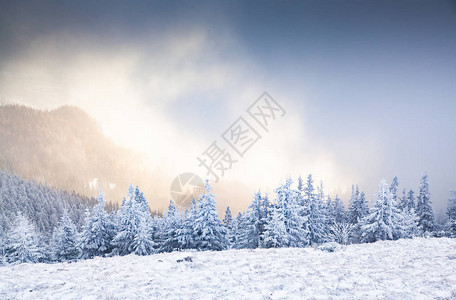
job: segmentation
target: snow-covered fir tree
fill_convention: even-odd
[[[404,188],[402,195],[398,200],[398,207],[403,217],[402,223],[399,226],[403,229],[403,238],[408,238],[419,235],[418,223],[418,219],[413,206],[408,202],[410,201]],[[413,190],[410,200],[413,202]]]
[[[408,199],[405,188],[404,188],[402,192],[402,196],[399,198],[399,202],[398,206],[403,212],[404,210],[408,211],[410,210],[409,207]]]
[[[133,247],[134,253],[137,255],[148,255],[154,253],[155,251],[156,244],[153,239],[152,229],[150,220],[144,214],[140,214],[139,218],[140,218],[136,235],[134,236]]]
[[[264,201],[261,195],[261,191],[254,194],[254,198],[247,210],[243,216],[242,222],[242,226],[239,231],[239,235],[237,247],[240,248],[248,248],[253,249],[259,247],[261,239],[265,229],[265,225],[267,222],[267,218],[268,208],[263,206],[264,205]]]
[[[81,258],[85,259],[97,256],[104,256],[112,251],[111,243],[114,236],[115,235],[114,226],[104,208],[105,202],[104,194],[100,191],[100,192],[97,198],[97,203],[94,207],[91,213],[86,213],[86,217],[78,243],[81,254]]]
[[[67,210],[65,209],[63,212],[61,219],[58,226],[54,230],[52,238],[51,249],[51,256],[53,260],[58,261],[71,261],[76,259],[80,256],[80,251],[78,247],[78,233],[75,225],[71,219]]]
[[[298,185],[297,187],[299,192],[303,192],[304,188],[304,183],[302,179],[301,175],[299,175],[298,180]]]
[[[416,210],[414,191],[411,189],[410,189],[407,195],[407,199],[409,211],[412,210],[410,209]]]
[[[5,258],[8,263],[35,263],[40,261],[45,257],[39,234],[34,227],[26,217],[19,213],[9,233],[5,248]]]
[[[335,222],[340,224],[345,222],[346,220],[346,214],[344,204],[342,200],[336,195],[335,199],[333,202],[333,208],[332,212],[334,221]]]
[[[390,192],[392,196],[394,202],[398,202],[398,189],[399,183],[397,175],[396,177],[394,177],[390,186]]]
[[[229,206],[228,205],[225,211],[225,216],[223,222],[226,227],[229,228],[233,225],[232,224],[233,219],[231,211]]]
[[[194,238],[194,226],[197,214],[199,208],[195,199],[193,199],[191,203],[190,209],[186,209],[181,226],[179,226],[178,232],[178,236],[179,246],[183,249],[195,249]],[[227,222],[232,223],[228,219]],[[230,214],[228,207],[227,210]]]
[[[393,240],[401,237],[403,233],[401,227],[398,225],[402,223],[403,217],[394,199],[389,186],[386,180],[382,180],[380,184],[375,203],[371,210],[370,214],[361,220],[361,240],[365,242],[374,242],[380,240]]]
[[[301,207],[297,202],[299,193],[291,188],[292,181],[289,177],[285,183],[276,189],[277,198],[275,202],[272,206],[272,211],[264,231],[261,245],[266,248],[275,247],[302,247],[308,245],[309,243],[308,237],[309,233],[304,226],[304,224],[307,219],[300,214]],[[278,236],[278,234],[285,234],[282,236]]]
[[[268,221],[265,227],[265,231],[261,240],[261,247],[266,248],[275,248],[286,247],[290,245],[289,236],[285,224],[283,211],[277,207],[274,206],[274,208],[271,213]]]
[[[418,217],[418,225],[421,230],[426,234],[432,232],[435,226],[435,222],[433,210],[431,204],[430,194],[429,190],[428,175],[426,174],[422,177],[420,185],[419,192],[417,199],[416,213]]]
[[[118,213],[118,217],[117,232],[112,242],[113,248],[113,254],[120,255],[126,255],[134,252],[139,255],[151,254],[155,244],[153,240],[152,225],[152,219],[147,202],[139,188],[131,186],[130,184],[127,197],[124,198]]]
[[[243,216],[241,212],[239,212],[237,216],[233,219],[231,229],[231,233],[227,231],[227,237],[230,249],[231,248],[238,248],[240,232],[242,227],[242,216]]]
[[[330,195],[328,195],[325,204],[325,208],[329,218],[329,223],[331,224],[335,222],[334,217],[334,201],[332,201],[332,199]]]
[[[134,199],[136,203],[136,207],[137,221],[138,225],[136,234],[134,235],[133,248],[135,254],[140,255],[147,255],[151,254],[155,252],[156,244],[153,238],[152,216],[151,216],[148,203],[143,194],[144,193],[140,191],[138,186],[136,186]]]
[[[231,248],[232,247],[233,235],[233,217],[229,206],[228,205],[225,212],[225,216],[223,220],[223,223],[227,230],[227,238],[229,246],[227,247]]]
[[[160,251],[169,252],[181,249],[182,247],[181,243],[182,229],[182,216],[180,212],[177,208],[171,199],[169,204],[168,209],[164,216],[161,238],[162,242],[160,247]]]
[[[318,244],[322,243],[326,241],[327,237],[326,225],[327,225],[325,212],[323,210],[323,190],[322,185],[319,189],[316,195],[314,191],[312,175],[309,175],[307,181],[307,185],[305,188],[305,202],[308,206],[305,224],[306,224],[306,229],[308,232],[308,242],[311,244]]]
[[[197,212],[195,220],[194,231],[195,237],[194,239],[195,247],[200,250],[223,250],[228,248],[227,231],[225,227],[219,218],[216,208],[215,196],[211,192],[212,187],[210,185],[207,179],[205,187],[206,193],[200,196],[200,208]]]
[[[448,203],[447,211],[448,223],[449,236],[455,238],[456,236],[456,191],[450,191],[450,195]]]
[[[349,206],[347,214],[348,216],[348,221],[352,224],[357,224],[369,213],[369,209],[366,201],[364,192],[359,193],[359,191],[358,186],[352,186],[352,194],[349,202]]]

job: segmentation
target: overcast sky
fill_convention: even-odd
[[[358,184],[371,201],[381,178],[390,180],[397,175],[402,188],[416,188],[423,173],[428,171],[434,203],[439,210],[446,206],[449,190],[456,187],[456,1],[228,1],[224,2],[80,1],[0,1],[0,100],[50,109],[67,103],[81,107],[102,124],[105,133],[120,145],[147,153],[151,159],[147,167],[162,173],[171,182],[175,175],[188,171],[205,175],[196,158],[216,140],[225,147],[220,136],[239,116],[247,117],[246,109],[266,90],[286,111],[286,115],[274,121],[269,132],[261,132],[262,137],[214,187],[221,205],[231,204],[236,209],[244,209],[258,187],[270,193],[288,176],[313,174],[317,181],[322,180],[327,193],[343,195],[345,202],[352,184]],[[165,186],[157,197],[169,197],[169,187]]]

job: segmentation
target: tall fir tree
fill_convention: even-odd
[[[248,248],[252,249],[257,248],[260,246],[261,239],[264,232],[267,221],[267,216],[265,212],[268,208],[263,207],[264,203],[263,198],[262,200],[261,192],[256,192],[252,201],[252,202],[243,216],[243,222],[239,234],[238,246],[241,248]]]
[[[261,243],[262,247],[301,247],[309,244],[308,238],[309,234],[304,225],[306,218],[300,215],[300,207],[297,202],[299,193],[291,188],[292,181],[289,177],[284,184],[280,186],[275,190],[277,197],[275,202],[272,207],[272,211],[262,236]],[[283,236],[278,236],[278,234],[283,234]]]
[[[325,203],[326,209],[326,211],[329,217],[329,223],[332,224],[335,222],[334,215],[334,201],[332,201],[332,199],[330,195],[328,195]]]
[[[416,210],[414,191],[411,189],[410,189],[407,195],[407,199],[409,211],[412,210],[410,209]]]
[[[390,186],[390,192],[392,196],[394,202],[398,203],[398,189],[399,183],[397,175],[396,177],[394,177]]]
[[[59,225],[55,228],[52,239],[51,248],[51,256],[53,260],[58,261],[70,261],[75,260],[79,257],[80,253],[78,246],[78,233],[75,225],[71,219],[67,210],[64,209]]]
[[[448,221],[448,235],[451,237],[455,238],[456,236],[456,191],[450,191],[450,195],[448,203],[447,211]]]
[[[19,213],[12,228],[9,233],[7,243],[5,249],[5,255],[7,263],[35,263],[41,261],[45,256],[44,250],[41,244],[40,236],[34,227],[26,217]]]
[[[224,225],[228,228],[232,226],[232,223],[233,219],[232,214],[229,206],[228,205],[225,212],[225,216],[223,221]]]
[[[155,253],[156,244],[153,238],[152,228],[150,220],[146,215],[140,214],[140,218],[138,226],[137,232],[134,237],[133,246],[134,253],[141,256],[148,255]]]
[[[266,225],[261,242],[261,247],[266,248],[275,248],[286,247],[290,245],[289,236],[286,229],[284,219],[284,215],[280,209],[276,208],[272,210],[272,211],[269,217],[269,220]]]
[[[225,216],[223,220],[223,223],[227,230],[227,232],[228,248],[230,248],[232,247],[233,235],[233,217],[229,206],[228,205],[225,212]]]
[[[419,194],[417,200],[416,213],[418,217],[418,225],[421,230],[425,233],[429,233],[433,231],[435,227],[435,222],[433,210],[431,205],[432,203],[430,197],[428,178],[427,172],[422,178],[420,183]]]
[[[336,197],[333,203],[333,218],[336,223],[345,223],[346,219],[346,214],[344,204],[342,200],[336,195]]]
[[[304,190],[304,185],[301,175],[299,175],[298,180],[298,191],[301,192]]]
[[[182,229],[182,216],[180,212],[177,208],[171,199],[168,208],[168,210],[164,217],[164,222],[162,230],[162,241],[160,251],[169,252],[177,250],[182,249],[182,245],[181,242],[183,234]]]
[[[232,228],[231,235],[228,231],[227,235],[228,241],[230,247],[233,248],[237,249],[241,247],[239,240],[240,233],[242,230],[242,223],[243,215],[240,211],[237,216],[233,219],[232,224]]]
[[[348,221],[352,224],[359,224],[362,219],[369,213],[369,209],[366,201],[364,192],[359,193],[359,191],[358,186],[352,186],[352,194],[349,202],[348,217]]]
[[[81,253],[80,257],[84,259],[91,258],[98,256],[104,256],[112,251],[111,243],[115,233],[115,229],[107,213],[104,208],[105,202],[104,194],[100,190],[100,192],[97,198],[97,203],[94,207],[91,213],[86,213],[86,218],[78,243]]]
[[[205,186],[206,192],[200,198],[200,208],[197,213],[195,221],[194,230],[195,235],[194,240],[196,248],[200,250],[224,250],[228,248],[227,231],[218,216],[216,208],[215,196],[211,192],[212,188],[210,185],[208,179]]]
[[[131,253],[134,253],[138,255],[145,255],[152,254],[154,251],[155,243],[153,237],[152,219],[147,201],[138,187],[134,188],[132,184],[129,187],[127,196],[124,198],[119,210],[118,215],[117,232],[112,242],[113,250],[112,255],[127,255]]]
[[[404,188],[402,192],[402,195],[399,200],[399,208],[404,211],[404,210],[409,211],[410,211],[410,206],[408,202],[408,199],[405,188]]]
[[[327,238],[326,223],[326,218],[325,214],[323,210],[323,199],[324,197],[322,184],[319,188],[318,192],[315,194],[314,190],[313,183],[312,175],[308,175],[307,185],[305,189],[307,198],[305,202],[308,204],[308,212],[306,220],[306,228],[308,232],[308,242],[313,245],[318,244],[325,242]]]
[[[195,249],[194,240],[194,225],[196,220],[197,212],[199,208],[195,199],[192,199],[191,206],[190,204],[190,209],[186,209],[183,219],[182,224],[178,232],[178,236],[179,244],[182,249]]]
[[[380,240],[391,240],[400,238],[402,234],[402,230],[399,226],[402,222],[402,216],[397,204],[394,200],[394,198],[390,188],[386,180],[382,180],[379,187],[377,194],[376,202],[372,208],[370,214],[361,220],[361,240],[365,242],[374,242]]]

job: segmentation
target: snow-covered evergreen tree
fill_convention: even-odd
[[[326,209],[327,215],[328,213],[329,220],[329,224],[333,223],[335,222],[334,217],[334,201],[332,201],[332,199],[330,195],[328,195],[325,203]]]
[[[6,260],[5,248],[6,246],[6,234],[0,232],[0,266],[4,265],[7,263]]]
[[[409,211],[413,209],[414,210],[416,210],[415,202],[414,191],[411,189],[410,189],[407,195],[407,199],[409,210]]]
[[[225,212],[225,216],[223,222],[223,223],[227,230],[227,238],[229,246],[230,249],[233,245],[232,246],[233,236],[233,219],[231,211],[228,205]]]
[[[345,223],[346,219],[346,214],[344,204],[342,200],[336,195],[336,197],[333,203],[333,211],[332,209],[333,217],[334,221],[339,224],[344,223]]]
[[[79,248],[81,251],[81,258],[85,259],[97,256],[104,256],[112,251],[111,243],[115,233],[114,226],[104,208],[105,202],[104,194],[100,191],[100,192],[97,198],[97,203],[94,207],[91,213],[87,213],[85,222],[78,242]]]
[[[403,212],[404,210],[408,211],[410,210],[409,207],[408,198],[406,194],[406,190],[404,188],[402,194],[403,195],[399,198],[399,202],[398,206]]]
[[[301,175],[299,175],[298,180],[298,190],[299,192],[303,192],[304,188],[304,185]]]
[[[300,216],[300,210],[301,206],[297,203],[299,193],[291,188],[292,181],[289,177],[285,183],[276,189],[277,198],[275,202],[272,206],[272,211],[264,231],[261,246],[264,247],[302,247],[308,245],[309,243],[308,237],[309,233],[304,226],[307,217]],[[283,236],[278,236],[278,234],[283,234]]]
[[[449,236],[455,238],[456,236],[456,191],[450,191],[450,195],[448,203],[447,212],[448,220],[448,224]]]
[[[398,197],[397,192],[398,194],[398,189],[399,183],[397,175],[396,177],[394,177],[390,186],[390,192],[392,196],[394,202],[398,203]]]
[[[327,237],[326,225],[327,225],[325,212],[323,210],[323,190],[322,185],[319,189],[318,193],[315,195],[314,191],[312,175],[309,175],[307,181],[307,185],[305,188],[305,203],[307,203],[308,207],[306,218],[306,228],[308,232],[308,242],[313,245],[322,243],[326,241]]]
[[[356,187],[352,186],[352,194],[349,202],[348,217],[348,221],[352,224],[358,224],[360,221],[362,219],[369,213],[369,209],[365,198],[365,194],[363,192],[359,193],[359,190],[357,185]]]
[[[139,218],[140,218],[138,226],[136,235],[134,236],[133,247],[134,253],[137,255],[149,255],[155,252],[155,248],[156,244],[153,239],[152,227],[150,221],[144,214],[140,214]]]
[[[194,240],[196,248],[200,250],[222,250],[227,249],[228,245],[227,235],[227,231],[218,216],[216,208],[215,196],[211,192],[212,187],[210,185],[207,179],[205,187],[206,193],[200,196],[200,208],[196,215],[194,230],[195,236]]]
[[[143,194],[144,193],[140,191],[138,186],[136,186],[134,199],[135,201],[138,227],[136,233],[134,237],[133,246],[134,253],[138,255],[147,255],[155,253],[156,244],[153,238],[152,216],[151,216],[148,203]]]
[[[286,229],[284,219],[284,215],[282,211],[277,208],[274,208],[271,213],[269,220],[265,226],[265,231],[262,238],[261,243],[261,247],[266,248],[276,248],[285,247],[290,246],[289,235]]]
[[[241,212],[239,212],[237,216],[233,219],[231,229],[233,231],[227,233],[227,236],[229,244],[231,248],[240,248],[239,237],[242,230],[242,222],[243,216]]]
[[[418,235],[419,231],[418,226],[418,219],[414,209],[413,200],[413,191],[410,189],[411,195],[409,199],[404,188],[402,195],[400,199],[398,199],[398,207],[400,210],[403,217],[402,224],[399,225],[402,229],[403,235],[402,237],[407,238],[413,237]],[[410,199],[413,202],[410,205]]]
[[[40,244],[40,237],[35,228],[26,217],[19,213],[12,228],[9,233],[7,243],[5,249],[5,255],[7,263],[35,263],[44,258],[44,251]]]
[[[403,233],[400,225],[403,221],[402,215],[395,202],[389,186],[386,180],[382,180],[379,187],[379,191],[377,193],[377,197],[376,202],[372,208],[370,214],[361,220],[361,240],[365,242],[374,242],[380,240],[393,240],[402,237]]]
[[[58,261],[69,261],[77,259],[79,257],[80,253],[78,246],[78,233],[75,225],[71,219],[67,210],[65,209],[63,213],[60,221],[58,227],[55,228],[52,239],[51,248],[51,256],[53,260]]]
[[[199,208],[195,199],[193,199],[191,203],[190,210],[187,209],[185,212],[182,224],[178,232],[178,236],[179,246],[183,249],[195,249],[194,238],[194,226],[197,214]],[[230,213],[229,208],[227,208],[227,214]],[[232,223],[228,219],[227,222]],[[225,216],[226,219],[230,217]]]
[[[231,211],[229,206],[228,205],[225,212],[225,216],[223,221],[224,225],[228,228],[231,227],[233,219]]]
[[[120,255],[126,255],[134,252],[139,255],[145,255],[153,253],[152,249],[154,248],[155,242],[153,241],[152,220],[147,202],[139,188],[131,186],[130,184],[127,197],[123,199],[118,215],[117,233],[112,241],[113,249],[113,254]]]
[[[169,252],[177,250],[182,249],[181,239],[183,235],[182,230],[182,216],[180,212],[176,207],[173,201],[171,199],[169,204],[168,209],[164,217],[164,222],[162,230],[162,242],[161,246],[160,251]]]
[[[419,194],[417,200],[416,213],[418,217],[418,226],[425,234],[433,231],[435,226],[435,222],[433,210],[431,204],[429,188],[428,180],[428,176],[426,173],[422,178],[420,183]]]
[[[258,192],[254,195],[254,199],[243,216],[242,225],[239,232],[238,247],[241,248],[248,248],[253,249],[259,247],[261,239],[265,229],[265,225],[267,222],[267,207],[263,207],[264,203],[260,192]]]
[[[397,225],[400,232],[399,238],[411,238],[419,235],[420,231],[418,225],[418,218],[416,214],[414,209],[409,210],[405,209],[401,211],[402,219],[402,221]]]

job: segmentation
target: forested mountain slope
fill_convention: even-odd
[[[102,188],[108,201],[119,203],[124,195],[130,183],[141,186],[146,195],[155,195],[154,187],[157,180],[150,171],[145,170],[143,157],[116,145],[109,139],[103,135],[100,126],[89,115],[79,108],[66,106],[50,111],[44,111],[17,105],[2,105],[0,109],[0,170],[7,170],[24,178],[29,179],[70,192],[74,191],[87,196],[97,196],[99,188]],[[151,205],[154,200],[150,199]]]
[[[67,210],[71,218],[79,228],[83,223],[86,209],[91,209],[95,202],[95,200],[75,193],[71,193],[47,187],[28,180],[24,180],[17,176],[4,171],[0,171],[0,235],[5,235],[10,228],[16,218],[17,214],[22,213],[26,218],[32,222],[45,238],[49,238],[60,219],[64,209]]]

